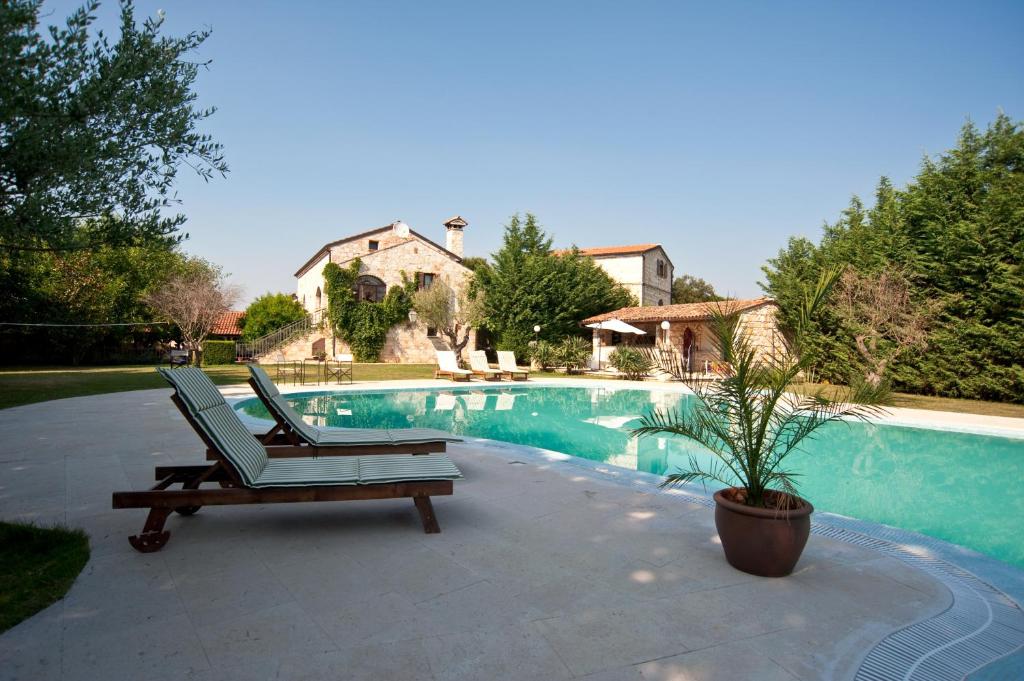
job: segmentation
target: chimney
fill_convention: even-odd
[[[444,225],[447,231],[446,238],[446,249],[461,258],[463,257],[463,228],[468,225],[468,221],[457,215],[445,221]]]

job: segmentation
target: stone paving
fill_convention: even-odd
[[[211,680],[302,679],[673,680],[850,678],[869,648],[890,632],[948,608],[951,595],[941,583],[896,559],[837,541],[813,536],[793,577],[767,580],[736,572],[724,562],[709,510],[674,497],[650,494],[585,473],[510,458],[508,452],[473,443],[448,448],[467,479],[455,483],[455,496],[434,499],[442,534],[423,535],[412,502],[399,500],[214,508],[168,520],[172,540],[161,553],[134,553],[125,537],[140,530],[146,511],[110,509],[111,491],[150,486],[153,465],[202,462],[199,441],[168,400],[168,389],[61,400],[0,411],[0,517],[83,527],[91,537],[92,557],[66,598],[0,636],[0,679]]]

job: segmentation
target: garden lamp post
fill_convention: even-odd
[[[668,320],[663,320],[660,325],[663,332],[663,345],[668,346],[669,337],[670,323]]]

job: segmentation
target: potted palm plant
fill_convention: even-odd
[[[663,370],[688,383],[698,398],[692,409],[653,412],[644,417],[633,435],[674,434],[689,438],[711,452],[711,464],[691,455],[686,466],[666,476],[662,488],[698,481],[726,486],[714,493],[716,525],[727,561],[738,570],[761,576],[785,576],[792,572],[808,539],[813,505],[797,493],[796,474],[786,466],[788,457],[826,423],[851,418],[865,419],[880,413],[885,393],[862,382],[853,385],[837,400],[820,391],[794,391],[794,385],[815,359],[805,343],[806,331],[840,275],[839,269],[823,272],[815,287],[805,292],[787,351],[780,357],[766,357],[756,351],[738,313],[725,301],[712,308],[712,341],[729,369],[722,381],[693,380],[681,362],[664,353],[650,353]]]

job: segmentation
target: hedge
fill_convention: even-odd
[[[236,350],[234,341],[222,340],[208,340],[203,342],[202,357],[202,365],[222,365],[234,363],[236,358]]]

